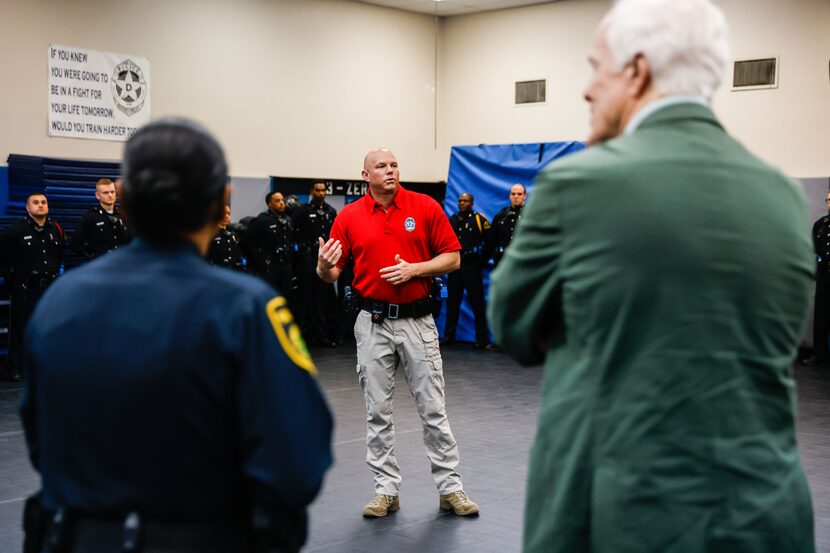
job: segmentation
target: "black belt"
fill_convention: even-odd
[[[133,515],[122,520],[74,515],[66,522],[65,544],[57,551],[96,551],[151,552],[157,550],[191,552],[221,552],[242,550],[244,541],[242,526],[226,521],[198,522],[169,522],[143,521]],[[48,543],[55,526],[51,521],[47,526],[46,536]]]
[[[375,301],[368,298],[363,298],[358,296],[354,296],[355,306],[372,314],[373,322],[380,322],[386,318],[392,319],[417,318],[425,316],[432,313],[432,305],[431,300],[427,298],[408,304],[395,304]]]
[[[19,282],[27,287],[41,288],[45,288],[49,286],[49,284],[57,278],[57,274],[45,273],[38,273],[36,274],[31,274],[21,278],[19,278]]]
[[[264,263],[268,264],[276,262],[279,263],[287,263],[290,259],[287,251],[281,251],[268,254],[264,255]]]

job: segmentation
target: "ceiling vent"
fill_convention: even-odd
[[[769,57],[764,58],[741,60],[734,61],[733,86],[732,90],[748,90],[778,88],[778,57]]]
[[[515,83],[515,104],[519,105],[545,103],[546,99],[546,80],[521,81]]]

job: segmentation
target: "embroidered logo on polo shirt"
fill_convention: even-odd
[[[409,217],[405,220],[404,224],[405,230],[409,232],[413,232],[414,231],[416,227],[416,223],[414,218],[410,217]]]

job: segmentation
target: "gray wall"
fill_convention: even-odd
[[[247,216],[256,216],[267,208],[264,200],[265,196],[270,190],[270,178],[266,177],[231,177],[232,184],[231,205],[231,221],[236,222]]]

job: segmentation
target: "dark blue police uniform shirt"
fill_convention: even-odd
[[[122,513],[134,510],[159,519],[202,519],[236,514],[252,500],[266,507],[292,510],[305,507],[316,495],[331,461],[332,417],[313,375],[317,374],[282,298],[260,279],[209,265],[189,243],[160,247],[138,240],[58,279],[42,298],[26,332],[27,348],[33,367],[25,385],[21,410],[33,464],[41,474],[46,507],[68,506],[92,513]]]

